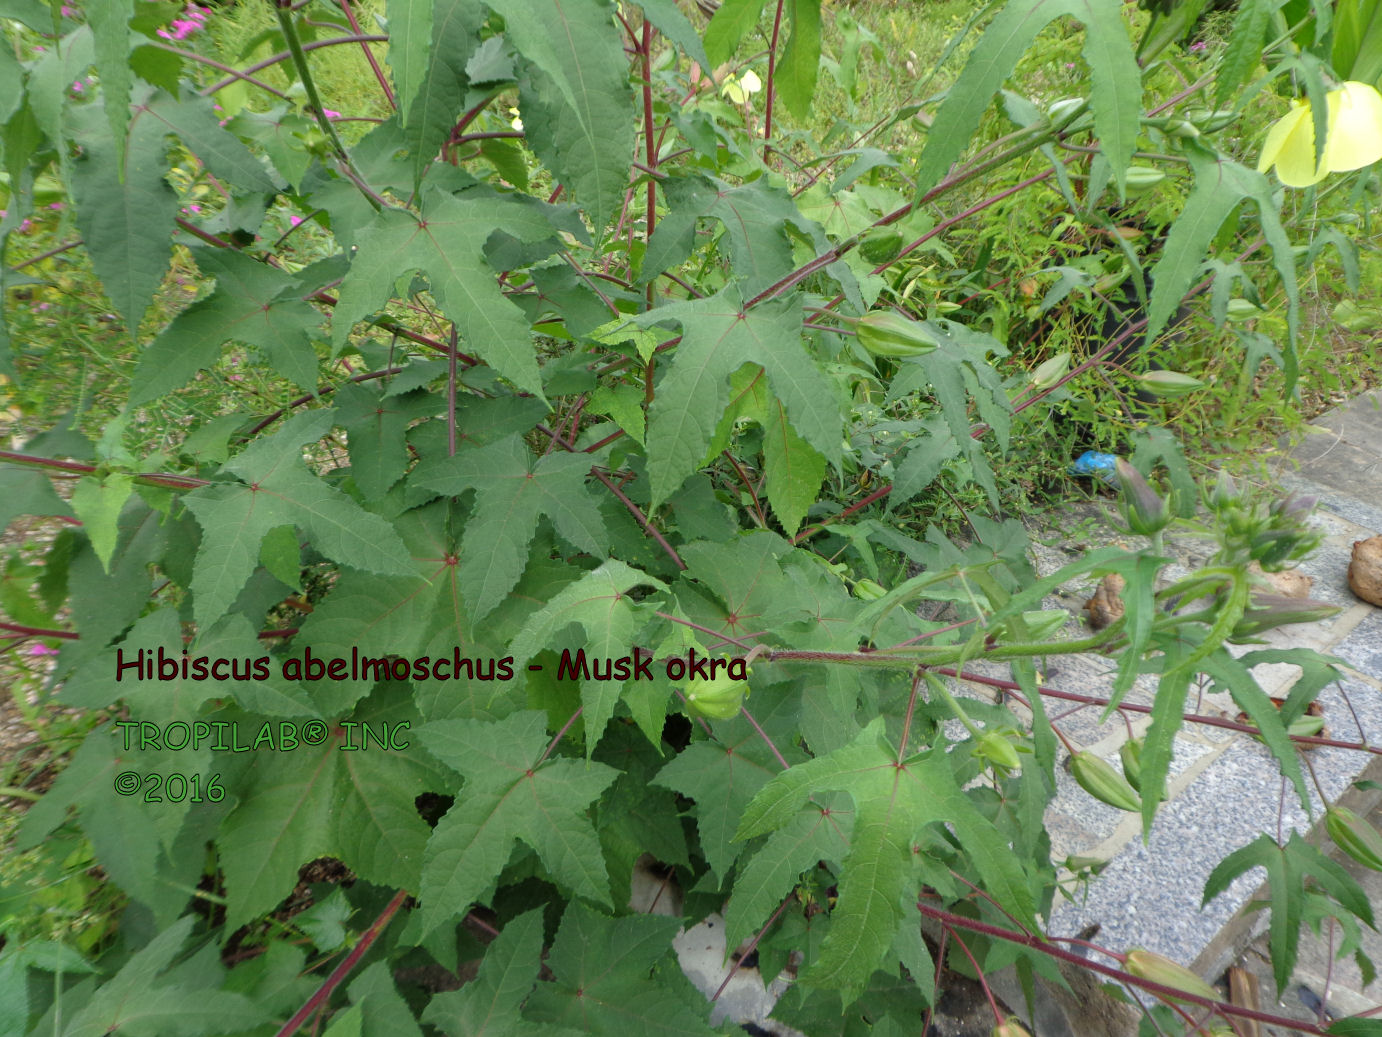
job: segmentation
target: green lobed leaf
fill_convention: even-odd
[[[484,619],[518,583],[540,515],[550,518],[559,535],[583,551],[598,557],[604,553],[607,535],[593,497],[584,485],[592,463],[586,454],[556,453],[535,459],[519,437],[513,436],[489,445],[458,452],[453,458],[437,458],[421,463],[408,479],[410,485],[453,497],[472,489],[477,490],[473,516],[463,538],[459,578],[461,589],[473,620]]]
[[[1095,113],[1096,127],[1120,185],[1133,150],[1140,125],[1140,77],[1120,5],[1101,0],[1010,0],[990,23],[975,46],[958,80],[950,90],[928,133],[927,143],[921,154],[916,175],[918,195],[938,184],[968,144],[990,103],[1042,29],[1054,19],[1064,15],[1078,19],[1087,27],[1084,54],[1095,79],[1090,101]]]
[[[783,827],[774,832],[743,868],[736,881],[725,915],[726,947],[737,947],[768,919],[797,884],[802,874],[815,868],[820,860],[839,864],[847,855],[853,827],[853,812],[837,803],[833,808],[810,803]]]
[[[358,250],[342,286],[333,317],[333,340],[338,350],[345,342],[354,324],[385,305],[396,278],[413,271],[424,273],[444,314],[458,325],[463,349],[478,354],[518,387],[542,397],[542,384],[534,355],[530,328],[520,309],[503,297],[496,280],[497,272],[486,263],[483,248],[491,234],[498,230],[525,242],[536,242],[555,235],[554,229],[541,208],[486,195],[453,197],[432,188],[424,192],[421,218],[397,208],[384,209],[360,235]]]
[[[283,186],[271,177],[265,167],[236,136],[221,126],[210,98],[193,95],[179,100],[164,91],[160,91],[140,108],[136,118],[143,120],[152,120],[163,125],[166,131],[175,134],[211,173],[239,189],[273,194]]]
[[[519,90],[526,141],[543,162],[586,208],[598,237],[618,208],[627,185],[636,134],[627,64],[619,31],[612,19],[612,8],[602,0],[484,0],[489,7],[505,19],[506,36],[531,64],[529,84]]]
[[[567,1024],[584,1034],[623,1037],[635,1034],[651,1037],[708,1037],[716,1032],[705,1023],[705,1002],[675,966],[657,967],[668,956],[671,942],[682,923],[680,919],[641,915],[611,919],[575,902],[567,908],[546,963],[556,978],[554,983],[541,983],[530,998],[524,1015],[539,1022]]]
[[[205,1037],[231,1028],[248,1030],[270,1023],[270,1015],[243,995],[215,987],[225,970],[216,963],[210,971],[192,959],[173,967],[173,960],[191,934],[194,917],[187,914],[175,924],[159,933],[128,960],[118,973],[66,1022],[62,1037],[104,1037],[115,1032],[133,1037]]]
[[[777,90],[783,102],[792,113],[800,119],[805,119],[809,114],[820,63],[821,49],[821,0],[789,0],[791,31],[775,70]]]
[[[358,504],[311,473],[301,458],[301,446],[320,437],[330,425],[331,411],[319,410],[295,415],[274,434],[260,438],[225,466],[225,471],[242,476],[247,482],[217,482],[189,493],[183,499],[204,531],[193,572],[194,616],[199,625],[207,626],[229,608],[258,564],[261,540],[273,529],[290,523],[305,532],[316,548],[332,560],[372,573],[408,575],[414,571],[411,555],[390,524],[380,516],[364,511]]]
[[[203,272],[216,279],[216,290],[178,315],[142,353],[132,380],[130,404],[139,405],[182,388],[201,371],[215,367],[223,343],[234,340],[262,349],[271,368],[303,389],[315,389],[319,363],[309,335],[320,323],[320,315],[302,296],[295,278],[239,252],[207,249],[196,254]]]
[[[419,732],[420,739],[432,754],[462,774],[467,780],[461,794],[433,831],[425,853],[420,897],[427,931],[465,912],[494,883],[509,858],[515,839],[533,847],[554,881],[579,896],[609,904],[608,878],[596,834],[584,811],[619,774],[604,764],[546,756],[545,715],[525,710],[500,721],[450,720],[427,723]]]
[[[1034,924],[1032,900],[1021,869],[993,823],[982,816],[960,788],[944,752],[932,749],[898,764],[895,751],[882,740],[884,717],[875,718],[850,745],[781,773],[757,794],[741,819],[735,838],[740,841],[784,827],[815,792],[838,789],[849,793],[856,808],[852,838],[829,934],[807,974],[818,985],[858,993],[890,947],[904,916],[902,900],[913,892],[904,886],[911,871],[911,845],[923,827],[938,821],[953,826],[957,838],[995,900],[1025,924]]]
[[[73,106],[69,118],[81,153],[71,161],[71,188],[76,207],[77,223],[101,284],[131,334],[135,333],[169,264],[179,197],[164,178],[168,170],[164,126],[154,120],[137,118],[132,122],[123,155],[96,105]]]
[[[555,635],[572,624],[579,626],[585,635],[572,646],[593,660],[628,658],[634,646],[634,635],[643,620],[628,593],[637,585],[666,589],[664,584],[612,558],[563,589],[529,618],[509,648],[515,670],[521,672],[527,661],[544,648],[559,649],[562,645],[552,643]],[[584,712],[587,757],[593,752],[624,689],[626,681],[593,679],[581,680],[581,700]]]
[[[766,0],[725,0],[716,10],[705,32],[704,47],[712,68],[729,60],[745,37],[757,24]]]
[[[418,814],[414,799],[423,792],[444,786],[446,775],[424,751],[417,738],[417,715],[405,693],[396,686],[376,693],[346,718],[353,725],[368,725],[377,736],[387,727],[392,732],[389,749],[374,740],[364,749],[362,728],[336,726],[324,741],[274,753],[271,766],[249,767],[244,786],[231,790],[240,800],[221,825],[218,842],[227,893],[227,925],[233,929],[268,911],[293,890],[300,866],[320,856],[334,856],[367,880],[382,885],[418,890],[429,828]]]
[[[796,433],[833,464],[839,461],[838,408],[831,386],[802,347],[800,301],[795,299],[763,303],[747,311],[736,288],[729,287],[712,297],[667,305],[639,317],[638,323],[645,326],[671,319],[682,323],[683,337],[650,409],[647,443],[654,506],[662,502],[701,464],[715,428],[729,400],[729,377],[746,362],[758,363],[766,370],[771,388],[783,405]]]
[[[464,68],[475,49],[479,31],[484,19],[484,11],[478,0],[394,0],[395,4],[409,8],[408,46],[416,47],[415,34],[422,16],[417,8],[428,8],[430,24],[430,58],[425,52],[420,62],[409,60],[407,67],[409,75],[418,74],[411,95],[400,82],[397,89],[403,135],[412,156],[414,183],[420,183],[425,169],[434,161],[463,110],[467,80]]]
[[[428,69],[432,39],[434,3],[430,0],[388,0],[386,7],[389,29],[389,44],[387,59],[390,66],[401,119],[405,125]]]
[[[537,982],[544,939],[543,911],[536,909],[510,920],[487,950],[475,978],[460,990],[443,992],[432,998],[423,1014],[423,1021],[436,1027],[451,1037],[517,1037],[530,1033],[541,1034],[553,1032],[554,1028],[542,1027],[523,1018],[520,1013],[521,1006]]]

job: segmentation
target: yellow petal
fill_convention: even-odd
[[[1278,176],[1283,184],[1290,187],[1305,187],[1320,182],[1329,171],[1328,163],[1323,163],[1317,168],[1314,162],[1314,133],[1311,109],[1303,102],[1296,102],[1291,111],[1271,127],[1264,145],[1258,168],[1262,171],[1275,165]]]
[[[762,84],[760,79],[751,68],[743,74],[741,82],[745,91],[749,94],[758,93],[762,88]]]
[[[1323,165],[1331,172],[1342,172],[1362,168],[1382,159],[1382,96],[1372,85],[1350,81],[1327,94],[1329,134],[1326,143]]]

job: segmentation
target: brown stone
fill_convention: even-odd
[[[1348,571],[1348,583],[1354,594],[1361,599],[1374,605],[1382,606],[1382,534],[1365,540],[1353,542],[1352,558]]]

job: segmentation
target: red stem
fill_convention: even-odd
[[[768,53],[768,77],[765,96],[764,162],[767,163],[772,152],[770,141],[772,134],[772,123],[775,95],[776,54],[783,11],[783,0],[777,0],[774,21]]]
[[[379,84],[391,107],[398,108],[396,99],[387,79],[384,75],[367,42],[361,42],[360,46]],[[348,0],[339,0],[344,14],[351,28],[356,35],[361,35],[360,27]]]
[[[284,1025],[274,1037],[291,1037],[320,1005],[324,1007],[334,991],[374,943],[410,894],[405,890],[400,889],[346,957],[323,983],[317,991]]]

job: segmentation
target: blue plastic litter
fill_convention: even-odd
[[[1069,466],[1068,471],[1071,475],[1099,478],[1106,483],[1113,484],[1117,480],[1115,455],[1087,450]]]

